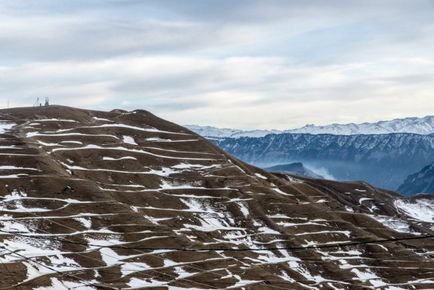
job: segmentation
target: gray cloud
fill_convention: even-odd
[[[29,61],[37,60],[88,59],[122,56],[128,54],[150,55],[154,54],[203,53],[242,55],[246,54],[284,54],[280,46],[297,57],[306,52],[306,44],[316,49],[328,35],[330,42],[334,39],[347,46],[352,44],[359,37],[372,39],[391,38],[403,37],[405,41],[412,37],[421,37],[419,30],[424,29],[427,23],[432,25],[432,2],[420,0],[416,4],[412,1],[346,1],[212,1],[117,1],[85,0],[71,1],[64,0],[52,1],[45,0],[34,2],[18,0],[0,2],[0,52],[5,58]],[[338,47],[333,47],[334,51],[342,52]],[[351,38],[347,45],[346,38]]]

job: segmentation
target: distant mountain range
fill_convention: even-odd
[[[308,168],[327,179],[348,180],[365,180],[377,186],[393,190],[397,189],[404,194],[415,194],[422,190],[425,183],[420,180],[414,180],[412,190],[409,186],[409,179],[413,180],[415,176],[410,176],[428,164],[434,161],[434,116],[413,117],[359,124],[334,124],[323,126],[307,125],[301,128],[280,131],[276,130],[251,130],[223,129],[207,126],[186,126],[191,130],[211,140],[226,151],[245,161],[264,168],[270,167],[276,171],[293,171],[280,168],[295,162],[302,162],[302,168]]]
[[[434,193],[434,163],[430,163],[432,164],[426,166],[418,172],[408,176],[408,177],[404,182],[398,189],[398,191],[407,195],[411,195],[421,193]]]
[[[222,128],[218,128],[210,126],[190,125],[186,125],[187,128],[202,136],[210,138],[226,138],[231,137],[229,138],[250,137],[261,137],[265,136],[269,134],[278,134],[284,132],[279,130],[244,130],[238,129]]]
[[[322,126],[318,126],[310,124],[300,128],[284,130],[244,130],[238,129],[218,128],[209,126],[187,125],[186,127],[202,136],[212,138],[221,138],[262,137],[270,134],[293,133],[325,134],[342,135],[373,134],[404,133],[410,133],[426,135],[434,133],[434,116],[420,117],[422,118],[414,117],[404,118],[385,121],[380,121],[373,123],[365,123],[357,124],[353,123],[345,124],[333,124]]]
[[[325,168],[327,172],[338,180],[364,180],[383,188],[395,190],[401,185],[408,175],[418,171],[429,163],[434,162],[434,135],[423,135],[402,133],[394,134],[361,135],[301,134],[273,134],[258,138],[249,137],[214,139],[212,141],[229,153],[245,161],[255,165],[265,167],[294,162],[301,162],[309,168]]]

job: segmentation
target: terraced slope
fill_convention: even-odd
[[[227,288],[266,289],[434,289],[434,238],[434,216],[433,201],[426,197],[411,200],[400,198],[393,192],[380,191],[364,183],[344,183],[297,178],[287,175],[274,175],[240,162],[197,135],[184,128],[160,119],[145,111],[125,111],[102,112],[53,106],[38,108],[19,108],[0,111],[4,131],[0,137],[0,289],[140,289],[150,287],[177,289],[218,289]]]

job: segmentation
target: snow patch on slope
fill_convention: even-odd
[[[0,121],[0,134],[1,134],[9,130],[15,126],[16,125],[15,123],[11,123],[7,121]]]
[[[426,199],[420,199],[415,202],[408,202],[401,200],[397,200],[393,203],[397,209],[413,219],[423,222],[434,223],[434,202],[430,200]]]

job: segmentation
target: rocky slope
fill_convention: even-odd
[[[293,133],[322,134],[347,135],[372,134],[405,133],[409,133],[426,135],[434,133],[434,116],[428,116],[420,118],[413,117],[397,119],[385,121],[380,121],[372,123],[365,123],[357,124],[353,123],[345,124],[334,124],[319,126],[310,124],[300,128],[284,130],[246,130],[223,128],[219,128],[208,126],[188,125],[187,127],[202,136],[213,138],[228,138],[251,137],[262,137],[270,134]]]
[[[392,192],[382,191],[364,183],[345,183],[297,178],[288,175],[268,173],[239,161],[189,130],[158,118],[146,111],[123,111],[101,112],[53,106],[49,107],[0,110],[4,131],[0,136],[0,262],[0,289],[134,289],[152,287],[163,289],[390,289],[434,289],[433,201],[427,197],[405,199]]]
[[[348,136],[324,134],[317,135],[307,134],[276,134],[258,138],[229,138],[212,141],[226,151],[247,162],[260,166],[267,166],[298,161],[311,167],[324,168],[338,180],[365,180],[379,187],[396,190],[407,176],[425,166],[427,162],[434,162],[434,135],[398,134],[370,135],[354,135]]]
[[[409,175],[402,185],[398,189],[398,191],[404,194],[409,195],[417,194],[422,193],[427,193],[434,194],[434,163],[426,166],[423,169],[416,173]]]

